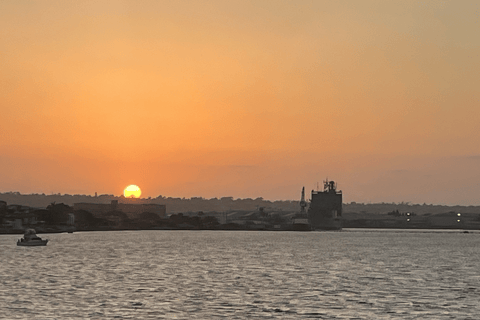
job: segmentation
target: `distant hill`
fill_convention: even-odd
[[[107,195],[107,194],[97,196],[85,195],[53,194],[49,195],[41,194],[21,194],[18,192],[7,192],[5,193],[0,193],[0,200],[5,202],[9,205],[15,204],[28,206],[38,208],[45,208],[52,203],[63,203],[71,206],[75,203],[109,203],[113,200],[118,200],[121,202],[129,202],[147,204],[165,204],[169,214],[183,212],[197,212],[201,211],[206,212],[225,212],[239,210],[257,210],[262,207],[265,212],[289,212],[298,211],[300,207],[298,200],[286,200],[272,201],[266,200],[260,197],[255,199],[248,198],[244,199],[229,197],[207,199],[199,197],[187,198],[176,198],[159,196],[155,198],[127,199],[122,196]],[[480,213],[480,206],[451,206],[427,204],[393,203],[380,203],[366,204],[353,202],[343,204],[343,209],[344,213],[357,213],[384,214],[396,210],[403,213],[412,212],[418,215],[443,213],[452,211],[464,213]]]
[[[6,193],[0,193],[0,200],[7,202],[8,205],[16,204],[39,208],[45,208],[52,203],[63,203],[69,205],[76,203],[109,203],[113,200],[117,200],[120,202],[128,202],[140,204],[162,204],[166,205],[167,213],[210,211],[222,212],[236,210],[257,210],[262,207],[267,211],[295,211],[299,209],[299,201],[269,201],[262,198],[250,199],[235,199],[232,197],[228,197],[207,199],[199,197],[187,198],[176,198],[159,196],[155,198],[127,199],[122,196],[106,195],[107,194],[96,196],[84,195],[54,194],[50,195],[40,194],[21,194],[18,192],[8,192]]]
[[[480,206],[452,206],[429,204],[394,203],[374,203],[372,204],[354,203],[343,204],[343,213],[360,213],[383,214],[397,210],[402,213],[414,213],[418,215],[433,214],[445,213],[453,211],[461,213],[480,213]]]

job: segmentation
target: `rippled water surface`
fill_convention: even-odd
[[[172,231],[94,232],[42,235],[51,240],[46,247],[16,247],[15,242],[19,236],[0,235],[1,262],[0,267],[0,319],[66,319],[70,318],[97,319],[316,319],[477,319],[480,314],[480,233],[463,233],[459,231],[424,231],[346,230],[340,232],[274,232]]]

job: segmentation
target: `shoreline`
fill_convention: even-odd
[[[478,231],[480,233],[480,229],[468,228],[463,228],[445,227],[441,228],[435,227],[418,227],[420,228],[411,227],[407,228],[403,227],[349,227],[338,230],[294,230],[286,228],[285,229],[263,228],[256,229],[248,228],[187,228],[160,227],[156,228],[120,228],[116,229],[108,228],[90,228],[80,229],[40,230],[36,230],[36,234],[55,234],[66,233],[89,232],[99,232],[122,231],[254,231],[287,232],[322,232],[329,231],[327,232],[356,231],[382,231],[386,232],[405,231],[430,231],[440,230],[452,232],[454,231],[466,233]],[[0,235],[24,235],[24,230],[15,229],[17,230],[0,230]]]

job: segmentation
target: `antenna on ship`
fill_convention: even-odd
[[[328,177],[325,181],[324,179],[324,192],[330,192],[332,188],[331,188],[332,186],[332,182],[334,181],[330,182],[328,179]]]

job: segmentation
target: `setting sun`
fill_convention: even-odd
[[[138,186],[134,185],[130,185],[124,189],[124,196],[127,198],[139,198],[141,194],[141,190]]]

